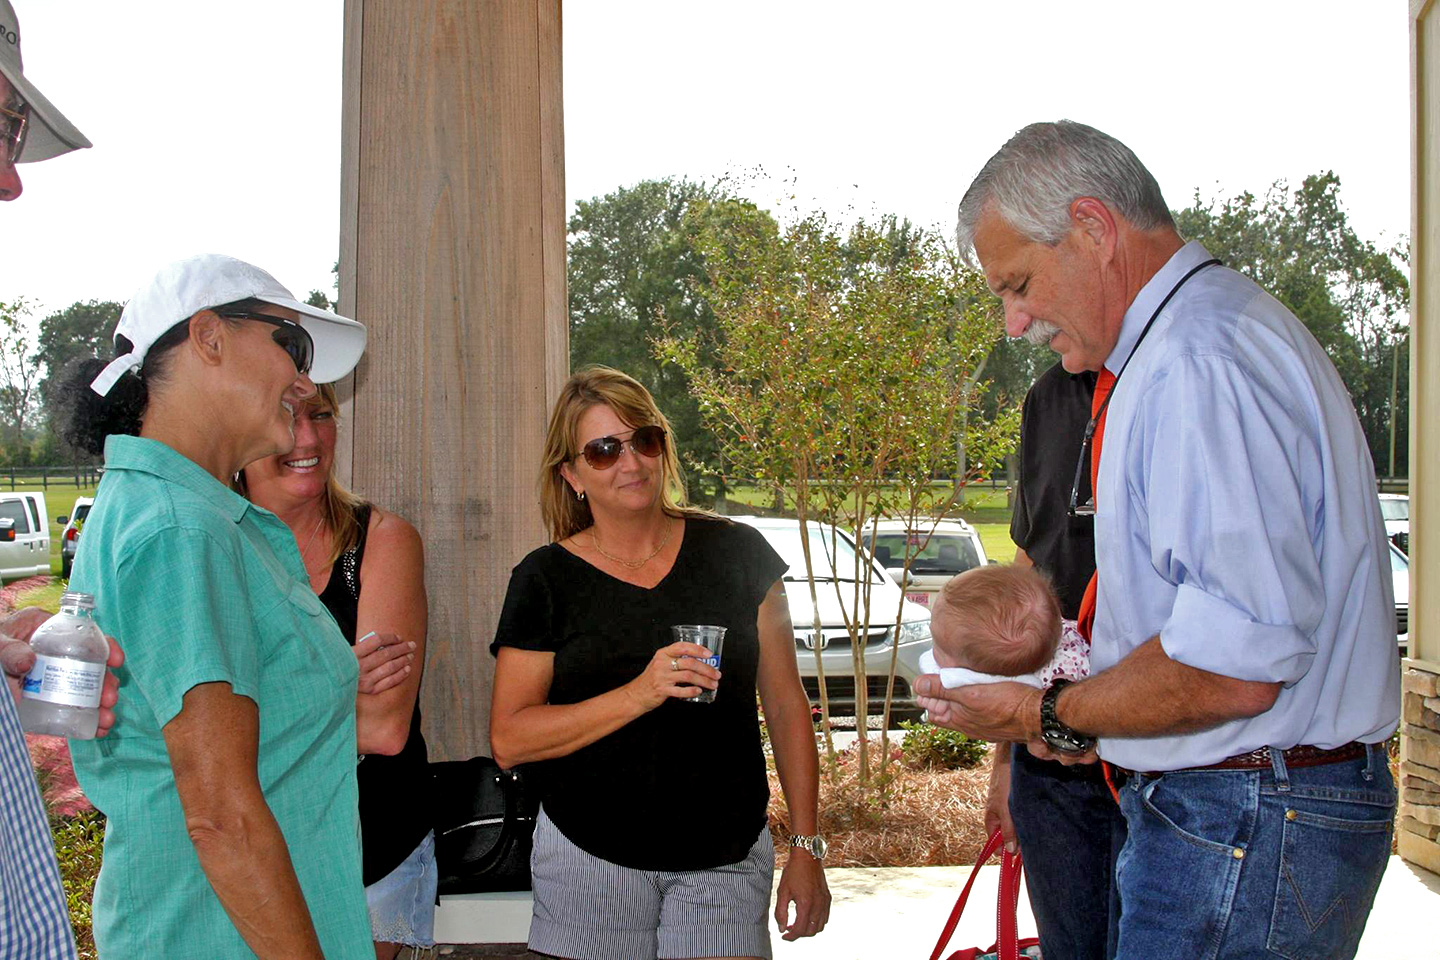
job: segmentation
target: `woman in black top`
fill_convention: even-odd
[[[365,885],[377,960],[392,960],[403,946],[432,947],[436,879],[431,812],[425,792],[414,786],[427,781],[427,758],[417,701],[423,665],[427,618],[421,540],[411,523],[355,497],[334,476],[337,399],[327,384],[295,413],[293,451],[248,465],[238,479],[239,490],[255,503],[272,511],[291,528],[312,586],[354,649],[361,665],[360,694],[357,698],[358,780]]]
[[[796,839],[809,845],[817,827],[818,762],[808,702],[801,686],[781,576],[787,566],[753,529],[680,504],[679,466],[665,419],[642,384],[603,366],[574,374],[563,388],[550,420],[541,479],[542,510],[553,542],[529,554],[514,570],[492,650],[498,656],[490,725],[493,753],[501,767],[532,763],[544,807],[536,842],[531,949],[576,958],[641,955],[642,947],[615,931],[655,930],[642,952],[654,957],[770,956],[765,912],[773,861],[767,830],[768,787],[755,701],[759,692]],[[827,922],[830,898],[818,858],[793,848],[779,886],[774,917],[786,940],[813,935]],[[720,671],[700,661],[705,648],[672,640],[671,625],[708,623],[727,626]],[[758,912],[749,908],[744,890],[763,890]],[[712,703],[688,703],[704,688],[717,690]],[[674,878],[685,878],[692,888],[675,893]]]

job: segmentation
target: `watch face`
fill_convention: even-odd
[[[829,847],[823,837],[816,836],[810,846],[810,851],[815,858],[823,860]]]
[[[1064,731],[1053,729],[1043,729],[1042,738],[1048,746],[1060,752],[1074,754],[1084,753],[1094,747],[1094,740],[1088,737],[1075,737]]]

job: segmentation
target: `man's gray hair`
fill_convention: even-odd
[[[1095,128],[1069,120],[1031,124],[1020,130],[988,161],[970,185],[959,206],[957,236],[960,253],[973,265],[974,234],[980,216],[993,205],[1005,222],[1028,239],[1054,246],[1066,236],[1072,225],[1069,209],[1075,199],[1089,196],[1100,200],[1140,230],[1175,226],[1156,179],[1126,145]]]

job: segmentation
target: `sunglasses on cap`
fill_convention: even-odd
[[[613,436],[605,436],[590,441],[583,446],[581,454],[591,467],[598,470],[604,470],[613,466],[619,459],[626,444],[636,454],[651,458],[659,456],[665,448],[665,430],[657,425],[648,425],[636,429],[628,440],[621,440]]]
[[[12,164],[18,161],[24,146],[28,125],[29,106],[23,102],[13,107],[0,106],[0,149],[3,149],[5,159]]]
[[[308,374],[312,364],[314,349],[313,341],[309,333],[297,323],[286,319],[258,313],[222,311],[216,311],[216,315],[230,319],[248,319],[276,326],[271,338],[290,356],[299,374]]]

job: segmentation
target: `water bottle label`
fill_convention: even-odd
[[[22,695],[26,698],[89,709],[98,707],[103,685],[106,667],[104,663],[89,663],[72,659],[37,655],[35,665],[23,680]]]

